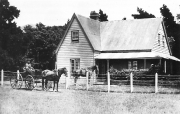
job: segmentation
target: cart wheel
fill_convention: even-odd
[[[52,81],[48,81],[47,86],[48,87],[45,87],[46,92],[47,91],[51,88],[52,88],[52,83],[53,85]]]
[[[33,90],[35,86],[34,79],[31,75],[27,75],[29,76],[26,76],[25,83],[25,87],[30,90]]]
[[[15,76],[12,76],[10,79],[10,83],[12,88],[15,89],[20,89],[21,88],[23,83],[23,79],[20,73],[19,77]]]

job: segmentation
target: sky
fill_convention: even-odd
[[[178,13],[180,14],[180,0],[8,0],[11,6],[15,6],[16,8],[20,10],[20,14],[18,18],[14,21],[16,22],[18,26],[24,26],[30,24],[30,25],[34,25],[40,22],[47,26],[59,26],[63,25],[68,21],[66,20],[71,19],[71,18],[74,13],[79,14],[83,16],[88,17],[90,16],[90,12],[93,11],[99,12],[99,8],[100,9],[105,13],[108,15],[108,20],[110,21],[117,20],[121,20],[125,17],[128,19],[133,19],[131,15],[133,14],[137,14],[137,7],[141,8],[149,13],[153,14],[157,17],[161,17],[160,9],[165,3],[175,18]]]

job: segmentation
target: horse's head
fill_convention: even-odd
[[[67,75],[68,70],[64,67],[65,68],[62,68],[58,69],[58,75],[61,76],[63,74],[65,74],[66,77]]]

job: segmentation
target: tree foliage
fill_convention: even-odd
[[[21,32],[21,29],[17,27],[15,22],[12,21],[16,18],[18,18],[20,11],[21,10],[19,10],[15,7],[14,6],[10,6],[9,2],[7,1],[9,0],[2,0],[0,3],[0,16],[1,14],[0,19],[0,29],[1,27],[0,32],[1,48],[6,49],[7,49],[8,45],[8,40],[12,37],[14,36],[12,35],[21,34],[22,30]]]
[[[9,70],[13,70],[15,67],[12,68],[12,66],[14,66],[13,58],[10,57],[7,52],[3,50],[0,48],[0,62],[1,60],[0,65],[1,70],[2,69]]]
[[[174,31],[175,33],[177,29],[177,26],[174,20],[174,17],[167,6],[163,4],[163,5],[160,9],[161,14],[163,17],[163,21],[166,28],[167,33],[168,37],[170,37],[174,35]]]
[[[99,20],[100,22],[107,21],[108,21],[108,17],[105,12],[104,14],[103,12],[100,8],[99,13]]]
[[[55,60],[55,56],[53,53],[64,34],[65,30],[69,23],[69,19],[68,22],[63,26],[46,26],[41,23],[36,24],[36,27],[32,27],[31,25],[28,25],[24,27],[23,31],[18,27],[14,21],[15,18],[18,18],[20,11],[14,6],[10,6],[8,0],[1,0],[0,3],[0,16],[1,14],[0,21],[0,69],[15,71],[18,68],[23,67],[28,57],[34,60],[40,64],[39,68],[43,69],[47,68],[48,69],[53,69],[55,65],[54,66]]]
[[[161,15],[163,16],[163,20],[166,30],[167,35],[169,39],[172,49],[173,55],[177,56],[175,57],[180,57],[180,53],[179,55],[180,52],[179,50],[180,46],[179,45],[180,41],[179,36],[180,38],[179,30],[180,32],[180,26],[177,24],[176,23],[174,20],[174,17],[167,6],[163,4],[163,5],[160,9]],[[173,39],[175,40],[172,40]]]
[[[150,18],[155,18],[155,16],[154,15],[149,13],[145,11],[141,8],[140,9],[138,6],[137,11],[139,14],[132,14],[132,17],[135,19]]]
[[[106,13],[103,13],[103,11],[100,8],[99,13],[96,13],[95,11],[91,11],[90,16],[90,18],[96,20],[98,19],[100,22],[103,22],[103,21],[108,21],[108,16],[106,15]],[[97,15],[95,16],[95,15]],[[92,15],[93,15],[93,16]],[[97,17],[96,17],[97,16]]]
[[[42,69],[53,69],[55,65],[54,66],[55,61],[55,57],[54,53],[53,53],[64,34],[65,28],[66,30],[67,25],[63,26],[51,26],[53,27],[43,25],[42,23],[38,23],[35,28],[29,25],[24,28],[25,33],[24,36],[24,40],[26,40],[28,42],[27,45],[28,46],[26,55],[28,58],[32,58],[41,65],[39,67]]]
[[[4,69],[8,68],[10,70],[15,68],[15,66],[19,66],[23,54],[22,51],[21,45],[22,39],[22,35],[23,37],[22,31],[19,26],[18,28],[16,24],[14,21],[14,19],[19,17],[20,10],[19,10],[15,7],[10,5],[8,1],[9,0],[1,0],[0,3],[0,39],[0,62],[1,60],[0,68],[4,68]]]

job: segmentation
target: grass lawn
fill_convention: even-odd
[[[26,90],[23,88],[18,90],[12,89],[8,84],[3,87],[0,87],[0,114],[58,114],[102,114],[158,114],[180,114],[180,94],[165,93],[167,94],[161,93],[157,94],[150,92],[141,93],[137,92],[136,93],[122,92],[113,92],[109,93],[105,92],[98,92],[92,91],[78,90],[71,89],[67,90],[60,88],[58,92],[52,92],[51,90],[47,92],[46,91],[42,91],[40,87],[38,87],[31,91]]]

